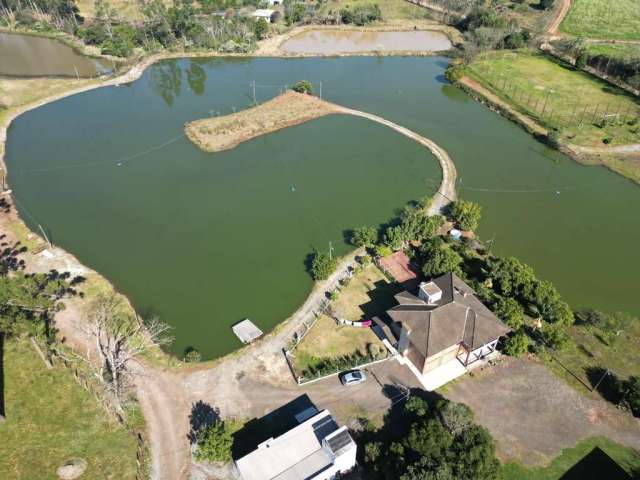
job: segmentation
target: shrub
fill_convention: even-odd
[[[546,10],[547,10],[553,7],[555,3],[555,0],[540,0],[539,3],[540,8]]]
[[[529,337],[524,333],[520,331],[511,336],[506,340],[505,345],[503,350],[505,354],[516,357],[518,357],[524,354],[528,351],[530,343]]]
[[[552,147],[557,149],[560,145],[560,135],[558,131],[554,130],[549,130],[547,136],[547,144]]]
[[[254,29],[254,33],[257,39],[261,40],[265,38],[269,30],[269,25],[265,19],[264,18],[260,18],[255,22]]]
[[[640,417],[640,378],[632,376],[627,380],[622,383],[622,394],[623,400],[632,412],[635,417]]]
[[[521,306],[515,299],[502,297],[496,303],[493,310],[496,315],[504,321],[508,326],[514,330],[517,330],[523,326],[524,322],[524,312]]]
[[[185,356],[184,358],[185,362],[190,363],[196,363],[201,361],[201,355],[199,351],[193,347],[188,347],[185,352]]]
[[[379,257],[385,257],[392,254],[393,250],[389,247],[387,245],[381,244],[383,245],[379,245],[375,246],[374,251],[375,249],[375,254]]]
[[[233,433],[231,429],[227,427],[226,422],[217,419],[214,423],[201,429],[197,434],[196,439],[197,446],[195,452],[195,457],[198,461],[221,462],[227,462],[231,460],[231,456],[233,443]]]
[[[457,225],[463,230],[475,230],[478,226],[481,216],[481,206],[475,202],[459,200],[452,203],[449,208],[449,213]]]
[[[333,272],[337,265],[337,260],[331,257],[327,254],[323,252],[316,252],[313,253],[310,268],[311,277],[315,280],[326,280]]]
[[[373,247],[377,243],[378,237],[378,232],[376,228],[369,226],[363,226],[352,229],[354,230],[351,233],[349,241],[353,245],[359,247]]]
[[[461,79],[464,75],[465,71],[463,66],[450,64],[445,71],[445,77],[451,84],[455,83]]]
[[[312,83],[306,80],[302,80],[298,82],[291,89],[297,92],[311,95],[313,95],[314,92]]]

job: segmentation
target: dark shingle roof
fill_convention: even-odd
[[[475,295],[473,290],[462,280],[454,274],[449,273],[432,280],[442,291],[442,298],[433,304],[428,304],[416,296],[406,291],[395,296],[400,304],[388,311],[389,316],[408,330],[408,338],[417,350],[427,358],[454,345],[462,343],[471,351],[509,332],[509,328],[490,311]]]

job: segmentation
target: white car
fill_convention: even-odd
[[[362,371],[358,370],[349,371],[341,374],[340,379],[341,383],[345,386],[356,385],[362,383],[367,380],[366,374]]]

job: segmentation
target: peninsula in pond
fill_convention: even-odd
[[[240,112],[220,117],[215,117],[193,121],[185,125],[186,134],[191,141],[204,151],[211,152],[217,152],[232,149],[241,143],[262,135],[270,133],[288,127],[304,123],[330,114],[343,113],[341,107],[322,100],[315,96],[308,94],[290,90],[262,104]]]

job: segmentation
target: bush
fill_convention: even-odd
[[[449,82],[453,84],[460,80],[465,74],[464,67],[460,65],[456,65],[450,64],[445,71],[445,77]]]
[[[463,230],[473,230],[477,229],[481,216],[481,207],[479,204],[469,201],[459,200],[451,203],[448,212],[459,228]]]
[[[547,346],[556,350],[562,350],[568,346],[570,340],[568,335],[561,325],[557,324],[543,324],[541,331],[544,341]]]
[[[539,3],[540,8],[546,10],[547,10],[553,7],[555,3],[555,0],[540,0]]]
[[[632,376],[627,380],[622,383],[622,395],[623,401],[630,409],[634,416],[640,417],[640,378]]]
[[[255,22],[254,29],[254,33],[257,39],[261,40],[265,38],[269,30],[269,25],[265,19],[264,18],[260,18]]]
[[[547,136],[547,144],[553,148],[557,149],[560,145],[560,135],[558,131],[554,130],[549,130]]]
[[[349,24],[355,24],[359,26],[363,26],[369,23],[382,19],[382,14],[379,6],[377,4],[370,6],[358,6],[352,9],[348,8],[342,9],[340,12],[340,16],[342,23]]]
[[[381,257],[385,257],[392,254],[393,250],[389,247],[387,245],[381,244],[383,245],[376,245],[374,249],[376,256]]]
[[[378,232],[376,228],[369,226],[361,226],[353,229],[350,236],[349,240],[352,245],[359,247],[373,247],[377,243],[378,237]]]
[[[312,83],[306,80],[302,80],[298,82],[291,88],[296,92],[312,95],[313,95],[314,92]]]
[[[495,303],[493,310],[496,315],[504,321],[508,326],[514,330],[517,330],[523,326],[524,322],[524,312],[521,306],[515,299],[502,297]]]
[[[511,336],[506,340],[505,345],[503,350],[505,354],[516,357],[518,357],[524,354],[528,351],[530,343],[529,337],[524,333],[520,331]]]
[[[319,252],[315,251],[311,261],[310,271],[311,275],[314,280],[326,280],[333,272],[337,265],[337,260],[331,257],[327,254],[323,252]]]
[[[185,362],[190,363],[197,363],[201,361],[201,356],[200,352],[196,349],[192,347],[188,347],[185,352],[185,356],[184,358]]]
[[[201,429],[197,434],[196,439],[197,446],[195,452],[195,457],[198,461],[221,462],[227,462],[231,460],[231,456],[233,443],[233,432],[227,426],[225,422],[217,419],[214,423]]]

